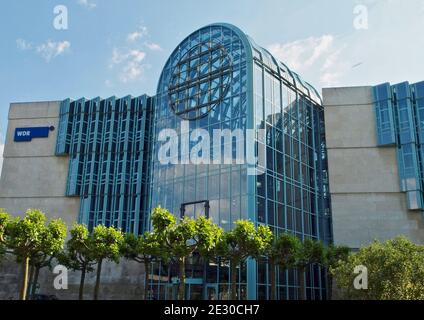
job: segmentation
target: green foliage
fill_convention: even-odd
[[[347,261],[341,262],[334,268],[330,270],[334,276],[339,287],[343,289],[347,298],[371,300],[420,300],[424,299],[424,247],[414,244],[402,236],[398,238],[382,243],[377,241],[369,246],[361,248],[358,252],[349,256]],[[356,266],[365,266],[368,270],[368,290],[357,290],[353,287],[354,279],[359,275],[354,273]]]
[[[272,234],[269,228],[261,226],[256,229],[254,224],[250,221],[243,220],[235,221],[235,229],[225,232],[221,240],[218,245],[218,249],[219,255],[223,258],[234,262],[238,264],[249,256],[253,256],[255,257],[261,255],[265,250],[269,244]]]
[[[28,257],[39,251],[45,231],[45,215],[41,211],[34,209],[28,209],[24,218],[16,218],[9,224],[9,238],[7,242],[7,246],[12,249],[17,258],[20,263],[24,257]]]
[[[106,259],[119,263],[120,255],[120,249],[124,240],[124,237],[121,231],[116,229],[113,227],[108,227],[101,225],[99,225],[94,228],[91,238],[90,245],[92,249],[91,252],[92,257],[96,260],[99,261]]]
[[[4,244],[5,242],[6,230],[10,223],[11,219],[9,214],[4,211],[5,210],[0,208],[0,244]]]
[[[92,253],[91,238],[88,230],[86,226],[81,224],[75,224],[70,232],[70,238],[67,243],[65,251],[61,252],[58,258],[60,263],[75,271],[80,271],[84,269],[88,272],[92,272],[94,263],[94,257]]]
[[[0,208],[0,261],[5,254],[6,252],[6,232],[11,220],[10,215]]]
[[[257,227],[256,234],[256,240],[257,251],[255,255],[253,256],[258,257],[266,254],[268,251],[269,246],[273,243],[274,236],[271,230],[268,226],[260,225]]]
[[[138,245],[139,241],[139,237],[131,233],[129,233],[124,235],[124,240],[120,248],[121,255],[125,258],[129,260],[136,260],[138,257],[139,253],[139,249]]]
[[[260,226],[257,229],[252,221],[240,220],[235,222],[235,229],[225,232],[217,246],[217,252],[219,256],[230,263],[231,295],[231,300],[236,300],[237,296],[236,292],[237,274],[236,268],[250,256],[254,257],[258,257],[264,254],[272,241],[273,234],[268,227]]]
[[[301,270],[303,270],[312,264],[320,264],[325,265],[325,251],[324,246],[321,242],[310,239],[305,239],[298,252],[296,262],[296,266]]]
[[[152,261],[154,256],[158,256],[160,253],[160,244],[155,233],[147,232],[141,236],[137,236],[133,234],[125,234],[124,240],[121,246],[120,250],[122,256],[129,260],[133,260],[142,263],[146,261],[144,260]]]
[[[67,231],[66,225],[59,219],[57,220],[52,220],[46,227],[46,220],[45,215],[42,211],[35,209],[28,209],[24,218],[16,218],[9,223],[8,232],[8,238],[6,242],[7,247],[13,250],[13,252],[16,256],[18,261],[22,261],[26,257],[32,258],[36,263],[38,258],[44,261],[48,256],[53,256],[63,249]]]
[[[345,246],[336,246],[333,244],[331,244],[326,248],[325,253],[325,262],[326,266],[328,269],[332,269],[336,268],[339,264],[344,262],[348,259],[350,252],[350,248]]]
[[[154,209],[152,213],[151,218],[153,229],[158,235],[164,235],[167,231],[167,230],[171,229],[175,226],[176,222],[176,219],[174,215],[167,210],[160,207],[158,207]]]
[[[58,258],[62,250],[63,250],[67,233],[67,228],[61,219],[53,220],[48,224],[43,233],[40,245],[39,250],[30,256],[30,264],[38,268],[51,267],[51,262],[53,258]]]
[[[289,234],[281,234],[276,240],[274,244],[272,254],[275,258],[276,264],[281,266],[284,269],[292,268],[296,265],[297,259],[302,247],[302,243],[299,238],[293,235]]]
[[[17,262],[23,263],[23,270],[22,283],[20,291],[20,296],[22,300],[26,300],[28,279],[28,270],[30,262],[38,270],[49,265],[54,256],[63,248],[67,232],[66,225],[60,220],[52,220],[46,227],[46,220],[45,215],[42,211],[35,209],[28,209],[24,218],[17,218],[8,223],[6,230],[5,244],[12,252],[16,257]],[[6,219],[2,218],[3,222]]]
[[[270,300],[276,300],[276,266],[280,265],[280,268],[284,270],[290,268],[294,266],[296,262],[297,256],[301,246],[300,240],[296,237],[292,235],[286,234],[282,234],[276,238],[274,237],[270,238],[265,250],[264,255],[268,258],[269,270],[269,279],[271,288],[270,293]]]
[[[158,240],[158,236],[154,233],[150,232],[147,232],[141,236],[137,236],[133,234],[126,234],[124,241],[121,246],[121,255],[127,259],[135,261],[139,263],[144,263],[145,270],[144,271],[145,275],[144,288],[144,299],[148,299],[148,281],[150,273],[150,264],[161,256],[165,256],[161,251],[161,244]]]
[[[204,217],[201,217],[196,220],[195,232],[196,236],[197,248],[201,256],[205,257],[207,259],[211,259],[216,256],[216,251],[218,243],[220,242],[222,238],[224,233],[223,229],[214,224],[212,220]]]
[[[168,248],[173,256],[177,258],[177,260],[189,256],[197,248],[196,235],[196,220],[186,217],[179,223],[168,231],[168,238],[167,240]]]

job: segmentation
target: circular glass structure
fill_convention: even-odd
[[[207,41],[198,44],[186,52],[171,70],[171,74],[168,92],[170,105],[176,115],[186,120],[194,120],[205,116],[220,103],[230,88],[232,71],[232,60],[231,56],[221,44],[215,41]]]

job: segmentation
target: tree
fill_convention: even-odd
[[[40,245],[39,250],[30,256],[30,264],[32,269],[30,282],[31,284],[30,289],[30,295],[32,298],[35,294],[38,281],[39,274],[41,269],[47,267],[51,268],[51,263],[53,259],[57,257],[57,256],[64,246],[67,233],[67,228],[65,224],[60,220],[52,220],[45,229],[42,237]]]
[[[214,224],[212,220],[202,216],[196,220],[196,230],[195,234],[197,245],[197,250],[203,258],[208,262],[212,259],[217,256],[217,249],[218,245],[222,239],[224,232],[224,230],[215,224]]]
[[[356,253],[350,255],[346,261],[342,261],[334,268],[331,271],[335,278],[337,284],[344,292],[345,297],[349,299],[378,300],[424,300],[424,247],[413,243],[402,236],[384,243],[376,241],[370,245],[362,248]],[[362,269],[358,275],[355,269],[359,266],[363,266],[367,268],[366,279],[362,278],[359,284],[363,284],[363,281],[367,280],[367,290],[362,290],[354,287],[355,280],[359,277],[365,277]]]
[[[301,241],[296,236],[284,233],[277,237],[273,237],[271,241],[267,245],[265,253],[268,259],[269,269],[269,273],[271,289],[270,300],[276,300],[276,267],[278,266],[285,270],[291,268],[295,266],[297,256],[299,252],[301,245]]]
[[[299,250],[295,265],[298,269],[300,292],[300,300],[305,300],[306,294],[305,279],[306,269],[315,264],[325,264],[325,257],[324,248],[323,244],[319,241],[309,239],[305,239]]]
[[[153,229],[158,238],[162,248],[161,253],[163,259],[168,260],[173,260],[178,263],[179,284],[178,291],[178,300],[185,300],[185,279],[186,261],[194,252],[198,252],[207,263],[215,254],[215,249],[223,234],[223,230],[213,223],[211,219],[208,219],[202,216],[195,220],[191,218],[186,217],[177,224],[176,219],[170,212],[159,207],[153,210],[152,217],[152,221]]]
[[[147,232],[143,235],[139,236],[132,234],[126,234],[124,241],[121,247],[121,255],[125,257],[126,259],[135,261],[144,264],[145,279],[144,284],[144,299],[147,300],[148,296],[148,277],[150,273],[150,265],[160,254],[160,244],[157,237],[153,232]]]
[[[215,224],[212,220],[202,216],[196,220],[196,232],[197,250],[201,257],[203,261],[204,265],[203,275],[204,285],[204,291],[206,294],[206,286],[208,267],[212,260],[216,261],[218,245],[221,241],[224,233],[223,229]]]
[[[186,257],[193,253],[197,246],[195,241],[196,229],[196,224],[195,220],[185,217],[178,225],[176,222],[176,218],[167,210],[159,207],[154,209],[152,215],[152,223],[154,231],[157,235],[163,249],[163,252],[169,253],[171,259],[178,263],[179,284],[178,291],[178,300],[185,300],[185,277]]]
[[[91,246],[92,250],[90,250],[95,261],[97,265],[96,280],[93,299],[98,301],[98,296],[100,285],[102,266],[104,260],[109,260],[119,264],[120,254],[120,249],[122,244],[124,240],[124,237],[121,231],[116,229],[113,227],[108,227],[101,225],[95,227],[91,236]]]
[[[334,244],[330,244],[325,250],[325,265],[327,269],[327,285],[328,299],[331,300],[333,291],[333,277],[330,271],[335,269],[342,263],[346,262],[349,256],[350,252],[350,248],[345,246],[335,246]]]
[[[89,232],[86,226],[82,224],[75,224],[70,232],[70,238],[67,243],[66,250],[60,253],[58,257],[59,262],[74,271],[81,271],[79,290],[79,300],[83,300],[86,274],[94,271],[95,260],[94,259],[91,246],[92,242]]]
[[[0,208],[0,263],[3,256],[6,252],[6,243],[7,229],[9,225],[11,220],[10,215]]]
[[[185,286],[185,280],[186,260],[191,254],[195,252],[197,248],[196,235],[196,220],[186,217],[182,221],[169,230],[168,236],[166,240],[166,245],[172,257],[176,260],[178,264],[179,275],[178,300],[185,300],[186,293]]]
[[[270,237],[271,232],[268,227],[259,226],[257,230],[252,222],[243,220],[235,221],[235,229],[225,232],[221,240],[218,245],[218,252],[221,258],[222,258],[230,263],[231,291],[231,300],[237,300],[237,267],[242,263],[250,256],[256,257],[260,255],[264,252]]]
[[[22,263],[22,283],[20,291],[20,299],[26,300],[27,296],[28,278],[30,258],[42,253],[49,246],[54,249],[63,245],[64,239],[63,234],[66,233],[66,227],[61,220],[52,220],[47,227],[45,225],[46,221],[45,214],[39,210],[35,209],[28,209],[23,219],[19,218],[14,219],[9,225],[8,230],[9,235],[6,243],[7,247],[11,249],[16,257],[18,262]]]

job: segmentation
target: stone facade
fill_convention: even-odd
[[[4,156],[3,168],[0,183],[0,206],[14,216],[23,216],[27,208],[36,208],[42,210],[49,219],[60,218],[66,223],[69,229],[77,221],[80,203],[79,197],[73,198],[65,197],[69,158],[55,156],[55,151],[59,117],[60,102],[41,102],[37,103],[19,103],[11,104]],[[142,297],[144,285],[144,279],[143,266],[135,262],[123,261],[118,265],[111,263],[105,263],[102,272],[100,299],[138,299]],[[20,283],[21,266],[17,264],[10,257],[0,265],[0,299],[17,299]],[[69,272],[69,289],[60,291],[54,289],[53,284],[54,274],[47,268],[40,273],[40,294],[54,295],[61,299],[77,299],[79,286],[79,272]],[[15,128],[36,126],[53,126],[57,129],[50,133],[48,138],[34,139],[30,142],[14,142],[14,136]],[[87,275],[85,290],[85,299],[91,299],[94,288],[95,274]]]
[[[405,194],[401,193],[395,147],[382,148],[377,146],[376,125],[372,87],[351,87],[349,88],[331,88],[323,90],[323,99],[325,114],[326,135],[328,154],[330,188],[332,203],[333,231],[335,243],[355,248],[371,243],[375,239],[383,241],[401,235],[405,236],[415,243],[424,244],[424,219],[422,213],[408,211]]]

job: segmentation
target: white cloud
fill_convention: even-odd
[[[97,4],[93,2],[91,2],[88,0],[78,0],[78,4],[85,7],[89,9],[93,9],[96,8]]]
[[[277,43],[273,44],[268,47],[269,51],[286,64],[294,71],[299,73],[308,81],[314,83],[317,87],[338,86],[343,78],[351,69],[353,64],[347,56],[346,44],[333,35],[327,35],[316,37],[311,37],[281,44]]]
[[[312,37],[283,44],[275,43],[268,47],[269,51],[295,71],[301,72],[310,68],[329,52],[332,48],[334,41],[334,35],[324,35],[320,37]]]
[[[112,49],[111,60],[110,58],[109,68],[116,70],[117,74],[116,76],[118,82],[125,83],[136,81],[142,78],[145,70],[149,65],[145,63],[146,55],[146,50],[157,51],[163,51],[160,45],[150,40],[148,28],[141,23],[133,32],[127,34],[126,39],[127,44],[123,47],[116,46]],[[113,84],[109,79],[105,84],[107,87]],[[145,41],[138,41],[142,39]]]
[[[127,41],[130,42],[134,42],[142,38],[143,37],[148,35],[148,31],[147,27],[140,25],[137,30],[127,35]]]
[[[112,54],[111,62],[109,66],[111,68],[119,68],[119,73],[118,78],[122,83],[126,83],[134,81],[140,79],[143,73],[145,66],[143,62],[147,54],[144,51],[136,49],[125,49],[125,50],[114,48]]]
[[[153,51],[160,51],[164,50],[162,48],[159,44],[152,42],[146,42],[145,44],[147,48]]]
[[[69,41],[55,42],[48,40],[47,42],[40,45],[36,47],[36,51],[40,56],[44,58],[46,62],[50,62],[52,59],[69,51],[71,45]]]
[[[345,56],[343,57],[346,46],[344,45],[327,56],[319,72],[320,76],[320,85],[324,87],[336,86],[340,85],[342,77],[349,72],[352,66],[348,59],[347,61]]]
[[[23,51],[30,50],[33,48],[32,44],[23,39],[20,39],[20,38],[16,40],[17,45],[18,49]]]
[[[424,66],[422,62],[424,43],[424,37],[417,35],[418,30],[424,30],[424,0],[415,0],[405,5],[405,1],[393,0],[382,1],[370,0],[357,1],[367,6],[369,15],[369,28],[365,30],[356,30],[352,24],[339,34],[318,34],[313,37],[304,36],[295,41],[274,43],[268,47],[269,51],[286,64],[319,90],[323,87],[375,85],[379,83],[387,82],[396,83],[407,80],[411,82],[423,81]],[[393,39],[396,39],[396,45],[393,45]],[[352,21],[356,16],[352,13]],[[302,29],[298,32],[306,31]]]
[[[54,58],[70,51],[71,44],[69,41],[62,41],[56,42],[48,40],[44,43],[37,45],[35,45],[23,39],[18,38],[16,42],[18,50],[23,51],[33,51],[42,57],[46,62],[50,62]]]

